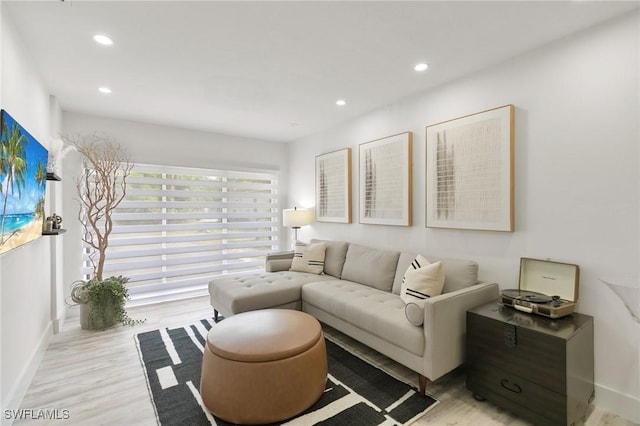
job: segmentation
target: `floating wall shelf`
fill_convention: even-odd
[[[49,231],[45,230],[42,231],[42,235],[45,236],[55,236],[63,233],[66,232],[66,229],[54,229]],[[61,181],[61,178],[56,174],[51,172],[47,172],[46,176],[46,180],[57,181]]]
[[[49,231],[43,230],[42,233],[43,236],[53,236],[61,234],[66,232],[68,230],[64,229],[56,229]]]

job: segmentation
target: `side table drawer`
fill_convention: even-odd
[[[483,364],[497,365],[513,374],[539,384],[558,393],[566,394],[566,354],[563,340],[550,336],[537,334],[531,330],[491,319],[469,312],[467,316],[467,361],[476,365]]]
[[[566,396],[558,394],[520,377],[496,367],[488,365],[467,365],[467,388],[481,396],[491,400],[491,393],[508,400],[519,406],[524,407],[547,418],[554,424],[566,424],[567,418],[567,403]]]

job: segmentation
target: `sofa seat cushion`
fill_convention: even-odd
[[[209,282],[209,293],[216,306],[224,306],[235,314],[243,312],[274,307],[300,300],[301,293],[300,289],[303,284],[316,281],[336,280],[332,276],[286,271],[271,273],[263,273],[243,276],[224,278],[217,278]]]
[[[399,296],[367,286],[346,280],[334,280],[330,281],[305,284],[302,288],[302,297],[305,303],[309,304],[339,318],[392,344],[400,347],[418,356],[422,356],[424,352],[425,339],[422,327],[415,327],[408,322],[405,315],[405,305]]]

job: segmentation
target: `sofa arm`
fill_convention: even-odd
[[[465,357],[466,335],[466,311],[492,301],[497,301],[499,289],[497,283],[480,283],[470,287],[447,293],[428,299],[424,306],[425,355],[424,353],[426,376],[431,380],[435,380],[455,368],[464,363]]]
[[[289,270],[294,256],[294,251],[286,251],[282,252],[271,253],[267,254],[265,261],[265,272],[273,272],[284,271]]]

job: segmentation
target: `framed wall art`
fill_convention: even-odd
[[[426,127],[426,227],[468,229],[512,232],[514,228],[514,105],[508,105],[432,125]]]
[[[351,147],[340,150],[316,156],[316,163],[315,167],[316,175],[316,221],[323,222],[351,223],[352,219],[351,210]]]
[[[359,222],[365,224],[373,224],[407,226],[412,226],[412,132],[407,132],[360,144],[359,152]]]

